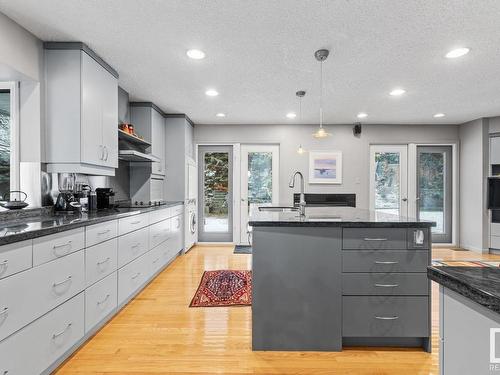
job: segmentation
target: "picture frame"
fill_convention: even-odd
[[[309,184],[342,184],[342,151],[309,151]]]

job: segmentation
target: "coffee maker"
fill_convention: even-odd
[[[76,176],[74,173],[66,174],[68,173],[60,173],[58,179],[59,193],[54,206],[54,211],[58,212],[71,213],[75,213],[80,212],[81,206],[77,199],[75,197],[74,192]]]

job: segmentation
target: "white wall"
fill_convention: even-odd
[[[43,149],[42,139],[44,114],[43,109],[43,45],[40,40],[16,23],[0,12],[0,81],[20,81],[19,95],[20,173],[20,188],[29,195],[28,202],[33,208],[41,205],[40,180],[40,172]]]
[[[466,249],[478,252],[487,252],[489,247],[488,234],[488,223],[489,219],[488,215],[486,195],[486,190],[488,171],[488,160],[489,148],[488,137],[489,123],[488,119],[479,119],[459,125],[460,151],[460,246]]]
[[[449,143],[458,141],[458,126],[452,125],[363,125],[361,137],[354,137],[352,130],[353,125],[327,125],[327,130],[333,134],[330,138],[322,140],[315,140],[312,135],[316,128],[311,125],[290,124],[288,125],[195,125],[195,143],[280,143],[280,201],[289,205],[292,201],[292,191],[288,186],[289,176],[296,170],[302,171],[307,181],[308,171],[308,153],[300,155],[296,151],[300,143],[307,150],[340,150],[343,154],[343,185],[306,185],[306,192],[351,193],[355,193],[357,197],[357,206],[361,208],[369,208],[369,144]]]

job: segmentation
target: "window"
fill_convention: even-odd
[[[16,84],[12,82],[4,83],[0,82],[0,194],[2,197],[11,190],[15,190],[19,187],[18,149],[18,145],[17,110],[16,102],[17,95]]]

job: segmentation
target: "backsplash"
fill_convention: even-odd
[[[115,193],[115,201],[130,200],[129,168],[127,164],[120,161],[119,164],[119,168],[115,169],[115,176],[99,176],[80,174],[76,174],[76,183],[81,183],[88,184],[94,190],[97,188],[112,188]],[[41,184],[42,206],[52,206],[54,203],[59,193],[59,187],[58,185],[59,175],[63,175],[63,173],[48,173],[42,169]]]

